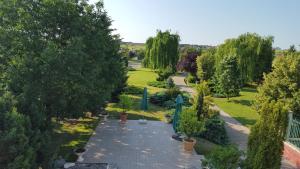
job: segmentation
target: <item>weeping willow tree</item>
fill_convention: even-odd
[[[262,37],[257,34],[253,33],[248,33],[240,35],[237,39],[230,39],[225,41],[225,43],[219,46],[216,53],[216,66],[223,60],[224,56],[230,55],[234,55],[238,57],[238,65],[240,73],[240,77],[243,84],[250,82],[261,82],[263,78],[263,72],[267,73],[271,71],[272,62],[274,55],[273,48],[272,50],[273,37],[270,36],[266,37]]]
[[[150,37],[146,42],[146,46],[145,57],[143,62],[143,66],[155,69],[164,69],[168,67],[171,67],[174,71],[179,58],[179,54],[178,50],[180,38],[179,35],[175,34],[171,34],[171,33],[172,32],[168,31],[163,32],[159,30],[157,33],[156,37]]]

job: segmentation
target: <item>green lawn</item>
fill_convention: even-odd
[[[148,103],[149,110],[145,112],[140,109],[140,104],[142,96],[141,94],[138,94],[134,95],[128,95],[131,99],[133,101],[133,105],[131,109],[127,112],[128,114],[128,119],[135,120],[143,118],[150,120],[158,120],[162,121],[166,118],[164,118],[165,113],[165,109],[158,106],[152,105],[154,104]],[[157,75],[153,70],[144,68],[140,68],[142,69],[138,69],[135,71],[129,71],[128,74],[129,75],[128,82],[128,86],[131,86],[141,90],[146,86],[150,95],[155,93],[156,92],[164,90],[165,89],[153,87],[147,85],[148,82],[157,80],[156,79]],[[109,112],[111,118],[117,118],[118,120],[120,112],[122,112],[122,109],[120,105],[116,103],[109,103],[106,109],[107,112]]]
[[[55,153],[56,153],[57,156],[61,156],[68,161],[72,161],[74,162],[77,158],[77,156],[72,151],[76,148],[84,147],[87,142],[92,134],[97,125],[98,125],[99,119],[95,117],[96,118],[81,118],[77,120],[75,121],[77,122],[71,122],[67,120],[61,121],[59,122],[55,120],[53,120],[54,130],[54,135],[51,137],[54,139],[49,146],[50,146],[50,150]]]
[[[248,127],[250,127],[255,124],[255,122],[259,119],[259,115],[258,114],[254,109],[252,105],[254,100],[255,100],[255,96],[257,92],[256,89],[252,88],[243,88],[240,93],[240,97],[234,97],[229,99],[229,101],[225,98],[214,98],[214,103],[218,106],[223,110],[232,116],[232,117],[236,119],[244,125]]]

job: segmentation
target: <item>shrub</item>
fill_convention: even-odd
[[[179,94],[183,94],[182,93],[178,87],[173,87],[175,88],[171,88],[165,91],[166,97],[169,99],[176,98]]]
[[[128,71],[136,71],[136,69],[132,67],[128,67]]]
[[[216,147],[210,154],[205,157],[205,160],[202,161],[202,165],[203,167],[207,167],[211,169],[237,169],[240,165],[242,161],[240,157],[242,154],[242,152],[238,150],[238,148],[234,146],[227,146],[225,147]]]
[[[123,94],[121,95],[120,96],[120,100],[119,104],[120,104],[122,108],[124,113],[128,110],[130,109],[133,104],[133,103],[130,97],[124,94]]]
[[[167,109],[174,108],[175,106],[175,100],[178,95],[178,94],[182,94],[183,101],[183,106],[191,106],[191,104],[189,101],[190,97],[188,93],[183,93],[177,88],[173,88],[165,91],[155,93],[154,95],[150,96],[149,101],[153,104],[164,107],[169,108]]]
[[[149,82],[146,84],[153,87],[162,88],[167,88],[167,83],[164,81],[151,81],[153,82]]]
[[[187,138],[188,139],[189,139],[193,136],[198,135],[203,129],[204,125],[203,121],[198,121],[198,120],[195,113],[193,109],[184,109],[180,116],[179,127],[178,129],[185,134],[186,134]]]
[[[175,84],[172,78],[170,77],[169,77],[166,82],[166,86],[167,88],[171,88],[175,87]]]
[[[205,125],[204,123],[205,128],[203,132],[200,133],[200,137],[204,138],[214,143],[224,145],[228,144],[228,139],[227,134],[225,128],[225,124],[223,120],[221,120],[218,116],[214,116],[211,118],[209,118],[205,120]]]
[[[158,73],[158,78],[155,80],[159,81],[163,81],[169,78],[174,72],[171,67],[167,67],[166,69],[162,70],[161,69]]]
[[[162,106],[168,109],[172,109],[176,107],[176,105],[175,101],[171,100],[168,100],[164,102]]]
[[[124,94],[133,94],[134,95],[139,94],[143,94],[143,89],[133,86],[127,86],[124,90]]]
[[[196,83],[197,79],[196,77],[189,73],[187,77],[186,76],[186,81],[189,83]]]

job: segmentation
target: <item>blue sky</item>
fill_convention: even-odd
[[[125,41],[138,42],[144,42],[150,36],[154,36],[157,29],[165,30],[169,29],[173,32],[177,32],[181,38],[181,43],[199,44],[208,45],[216,45],[221,43],[226,39],[236,37],[241,34],[247,32],[255,32],[264,36],[271,35],[275,37],[274,44],[275,47],[287,48],[292,44],[300,45],[300,0],[204,0],[113,0],[104,0],[105,9],[113,21],[113,26]]]

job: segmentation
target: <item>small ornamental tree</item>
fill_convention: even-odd
[[[197,65],[196,60],[199,52],[193,51],[189,52],[187,52],[187,54],[181,59],[177,65],[177,70],[181,71],[185,71],[190,73],[191,75],[196,76],[197,69]]]
[[[215,72],[215,59],[214,52],[215,54],[215,49],[208,49],[210,50],[206,51],[199,56],[197,58],[197,76],[200,80],[201,81],[206,81],[211,80]]]
[[[198,121],[198,120],[195,113],[193,109],[185,109],[181,114],[180,118],[179,131],[183,132],[187,137],[187,140],[190,141],[192,136],[199,134],[203,129],[204,125],[203,121]]]
[[[247,169],[280,169],[282,156],[283,147],[283,143],[285,136],[286,126],[287,128],[288,117],[287,119],[288,113],[287,108],[283,102],[279,101],[277,102],[273,101],[270,103],[265,103],[258,112],[262,115],[261,116],[260,120],[252,127],[248,142],[247,163]]]
[[[125,113],[131,108],[133,103],[132,102],[129,96],[128,96],[124,94],[120,95],[120,103],[119,103],[121,106],[123,110],[123,113]]]
[[[240,86],[239,72],[238,67],[237,58],[233,56],[229,56],[224,58],[216,72],[216,89],[217,93],[221,94],[227,97],[228,99],[233,96],[239,96]]]
[[[264,75],[264,84],[258,88],[258,94],[256,100],[258,111],[261,117],[260,119],[251,130],[248,142],[247,163],[247,167],[250,169],[278,169],[280,168],[284,137],[286,134],[286,127],[288,123],[287,117],[288,115],[288,111],[293,111],[295,115],[299,115],[300,109],[300,70],[300,54],[290,54],[290,55],[276,58],[273,63],[273,70],[270,74]]]

